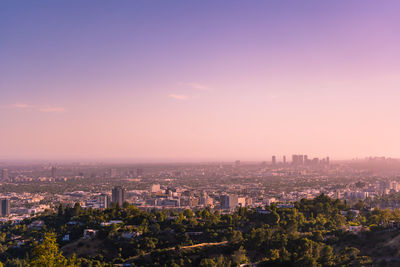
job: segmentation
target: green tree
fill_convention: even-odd
[[[232,259],[232,263],[236,266],[238,266],[243,263],[247,263],[248,261],[248,259],[246,255],[246,250],[241,246],[238,250],[233,253],[231,257]]]
[[[68,262],[66,258],[62,254],[59,250],[58,244],[56,242],[56,235],[53,233],[45,233],[44,241],[33,249],[33,258],[29,266],[36,267],[42,266],[49,267],[56,267],[67,266]]]
[[[183,214],[186,218],[190,218],[194,216],[194,213],[189,209],[185,209],[185,212],[184,210]]]
[[[274,225],[278,225],[280,220],[280,216],[279,215],[276,211],[272,211],[268,216],[268,223]]]
[[[267,253],[267,259],[265,260],[270,261],[275,261],[279,259],[280,258],[279,251],[278,249],[269,249]]]
[[[200,265],[202,267],[213,267],[217,266],[216,262],[212,259],[208,258],[205,258],[201,260]]]
[[[125,201],[123,204],[123,208],[126,209],[130,206],[128,202]]]
[[[75,216],[79,216],[82,210],[80,203],[75,203],[73,210],[73,215]]]
[[[321,250],[320,261],[323,266],[333,266],[335,265],[334,260],[333,248],[331,246],[327,245]]]

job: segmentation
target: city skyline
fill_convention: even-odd
[[[94,3],[77,1],[60,2],[5,1],[0,4],[0,122],[3,126],[0,132],[0,160],[83,160],[180,161],[269,161],[274,154],[279,162],[285,154],[289,161],[292,154],[301,153],[339,160],[377,156],[400,158],[399,79],[400,37],[394,34],[400,26],[398,15],[400,2],[387,0],[384,4],[373,1],[309,1],[300,3],[292,1],[246,3],[242,1],[218,2],[118,2],[98,1]]]

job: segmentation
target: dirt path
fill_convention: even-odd
[[[188,246],[184,246],[179,249],[186,249],[199,247],[208,246],[214,246],[223,245],[229,243],[226,241],[221,241],[223,242],[211,243],[202,243]],[[175,249],[174,247],[172,248],[167,249],[169,250]]]
[[[223,242],[209,243],[203,243],[187,246],[183,246],[178,249],[182,250],[202,247],[209,246],[217,246],[224,245],[228,244],[228,241],[221,241]],[[128,259],[125,261],[128,263],[142,256],[145,257],[150,255],[152,253],[150,252],[147,253],[142,255],[135,256]],[[174,247],[169,247],[171,248],[163,249],[163,251],[171,251],[177,249]]]

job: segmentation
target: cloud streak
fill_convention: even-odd
[[[48,107],[44,107],[37,109],[41,112],[47,112],[45,113],[54,112],[64,112],[67,110],[63,107],[56,107],[46,106]]]
[[[187,100],[189,97],[187,95],[181,94],[169,94],[168,97],[178,100]]]
[[[35,106],[26,104],[24,103],[16,103],[10,106],[17,109],[31,109],[35,108]]]
[[[199,91],[209,91],[213,90],[209,87],[198,83],[192,82],[179,82],[178,84],[180,88],[180,90],[183,90],[190,91],[186,94],[182,94],[172,93],[167,96],[171,98],[182,101],[190,99],[194,99],[199,97],[199,93],[194,91],[194,90]],[[182,88],[185,87],[187,88]]]
[[[66,112],[66,110],[65,108],[60,106],[40,105],[32,105],[24,103],[18,102],[8,106],[8,108],[21,110],[25,110],[41,112],[50,113],[55,113]]]

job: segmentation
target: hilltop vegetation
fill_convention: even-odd
[[[0,260],[7,266],[111,266],[115,264],[130,264],[138,266],[235,266],[248,263],[255,263],[261,266],[354,266],[391,265],[400,263],[400,237],[396,222],[400,222],[400,210],[369,210],[362,201],[351,207],[339,200],[333,200],[323,194],[312,200],[303,199],[292,206],[280,208],[276,205],[267,206],[264,210],[241,208],[230,214],[225,214],[207,209],[195,211],[154,210],[147,212],[126,203],[121,207],[117,206],[104,210],[82,209],[78,203],[73,207],[59,207],[57,212],[45,214],[25,220],[18,224],[9,223],[2,225],[0,235]]]

